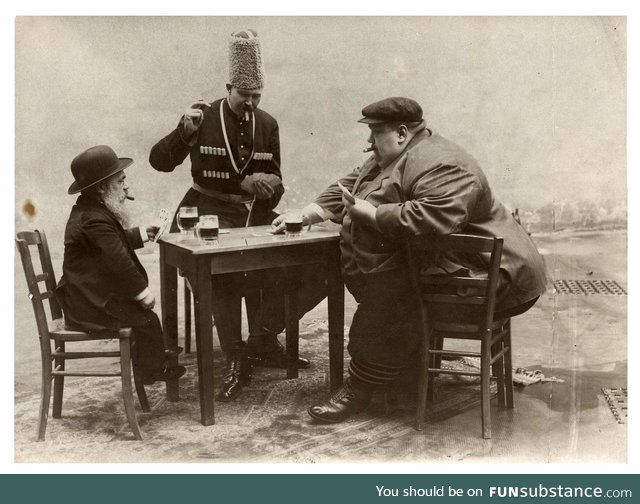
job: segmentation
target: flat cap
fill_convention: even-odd
[[[382,123],[399,121],[414,122],[422,120],[423,116],[423,111],[419,104],[415,101],[409,98],[401,97],[391,97],[373,103],[363,108],[361,113],[364,117],[357,122],[368,124]]]

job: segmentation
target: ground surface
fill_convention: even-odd
[[[241,399],[229,404],[216,404],[216,426],[204,427],[200,424],[195,354],[180,356],[188,371],[180,386],[180,402],[166,402],[162,385],[148,387],[153,412],[138,415],[145,439],[136,443],[126,425],[118,381],[111,379],[67,379],[62,419],[49,419],[46,442],[35,443],[40,381],[40,360],[35,325],[20,266],[16,262],[15,409],[15,462],[371,462],[529,462],[533,463],[586,462],[615,463],[626,462],[626,425],[617,423],[600,389],[626,387],[627,353],[626,296],[596,295],[558,295],[551,287],[534,308],[513,321],[514,366],[540,371],[558,380],[516,389],[516,410],[505,410],[493,403],[493,439],[481,439],[478,385],[474,382],[449,380],[441,384],[422,433],[412,429],[413,393],[401,388],[396,401],[379,395],[366,411],[339,425],[326,426],[313,423],[305,409],[326,396],[328,392],[326,305],[322,304],[302,319],[300,350],[314,364],[296,380],[285,380],[283,371],[259,369]],[[551,279],[612,279],[626,288],[626,232],[563,232],[533,237],[544,256]],[[140,255],[157,293],[159,284],[156,252]],[[348,294],[345,321],[350,321],[356,305]],[[223,358],[218,349],[214,359],[219,384]],[[61,269],[59,259],[54,266],[58,275]]]

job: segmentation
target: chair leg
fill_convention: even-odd
[[[134,383],[137,395],[140,403],[141,408],[143,412],[150,412],[151,410],[145,388],[137,366],[134,365],[132,368],[133,372]],[[137,345],[135,339],[131,339],[131,344],[130,345],[132,362],[137,362]]]
[[[126,416],[131,429],[136,439],[142,440],[142,435],[137,421],[133,399],[133,393],[131,379],[132,370],[131,367],[131,349],[129,339],[120,339],[120,362],[121,368],[122,390]]]
[[[431,385],[428,369],[429,365],[430,355],[428,351],[429,345],[428,338],[427,341],[422,340],[420,351],[419,366],[417,407],[416,411],[415,426],[416,430],[421,431],[423,428],[426,411],[427,395]]]
[[[498,403],[502,406],[506,405],[505,404],[505,398],[504,375],[504,357],[501,357],[494,362],[492,366],[492,370],[493,374],[496,378],[497,386]],[[502,350],[503,346],[502,340],[495,344],[492,348],[492,358]]]
[[[133,373],[134,381],[136,392],[142,411],[146,413],[150,412],[151,410],[150,406],[144,385],[141,378],[138,373],[134,366]]]
[[[426,405],[428,392],[431,385],[429,378],[430,352],[432,336],[430,332],[430,328],[428,322],[428,315],[424,306],[421,306],[422,332],[423,336],[420,341],[418,371],[418,392],[415,422],[415,429],[421,431],[423,428],[426,410]]]
[[[184,309],[185,331],[185,353],[190,355],[191,351],[191,292],[189,288],[187,279],[185,277],[184,282]]]
[[[64,381],[64,376],[55,376],[53,380],[54,381],[53,394],[53,407],[52,416],[55,418],[61,418],[63,397]],[[60,367],[61,371],[65,369],[65,358],[54,358],[54,368]],[[53,344],[63,352],[65,351],[65,341],[56,342],[55,340]]]
[[[439,354],[430,354],[427,361],[427,366],[436,369],[440,369],[441,365],[442,356]],[[436,335],[431,335],[430,339],[429,348],[442,351],[443,347],[443,338]],[[434,400],[435,380],[436,374],[434,374],[428,382],[427,387],[427,399],[430,403]]]
[[[490,367],[491,369],[490,358],[491,354],[489,340],[491,334],[484,335],[481,346],[481,404],[482,426],[483,439],[491,439],[491,434],[490,400]]]
[[[433,367],[439,369],[441,368],[442,354],[435,354],[434,357]],[[435,341],[435,348],[440,351],[444,350],[443,349],[443,343],[444,339],[442,337],[438,337]]]
[[[505,335],[503,340],[507,350],[504,357],[505,380],[506,398],[506,404],[507,408],[514,409],[513,375],[512,354],[511,331],[511,322],[509,319],[506,323]]]
[[[42,372],[41,395],[39,415],[38,430],[37,441],[44,441],[49,410],[51,395],[52,380],[51,369],[50,354],[45,359],[43,354],[42,365]]]

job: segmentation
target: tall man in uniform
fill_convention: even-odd
[[[411,283],[402,245],[405,237],[416,235],[463,233],[504,238],[497,312],[499,318],[517,315],[529,309],[545,289],[546,277],[543,261],[526,232],[499,201],[495,199],[485,176],[477,162],[460,147],[426,128],[421,106],[412,99],[393,97],[371,104],[362,110],[363,117],[359,122],[367,124],[370,129],[369,141],[373,155],[360,167],[338,181],[353,195],[345,197],[337,183],[331,185],[303,210],[305,225],[330,218],[341,222],[341,254],[343,278],[358,304],[350,329],[348,349],[351,357],[349,376],[343,387],[321,404],[310,407],[308,412],[316,420],[328,423],[339,422],[366,408],[376,387],[390,383],[398,376],[418,347],[420,328],[418,305]],[[426,267],[441,274],[463,268],[474,273],[486,268],[485,257],[445,257]],[[276,233],[283,227],[279,217],[273,222]]]
[[[265,111],[258,109],[264,84],[264,73],[259,40],[256,31],[248,29],[235,32],[231,35],[229,51],[229,79],[226,96],[211,103],[200,101],[193,103],[179,121],[177,128],[152,147],[149,160],[154,169],[170,173],[190,155],[193,184],[178,206],[197,206],[200,214],[218,214],[221,229],[269,224],[277,214],[273,212],[284,191],[281,179],[279,129],[277,121]],[[276,336],[284,328],[284,297],[282,293],[282,275],[263,273],[221,275],[214,277],[215,296],[213,310],[221,346],[227,357],[227,366],[222,390],[217,398],[222,401],[235,399],[251,377],[251,365],[287,368],[285,351]],[[241,336],[241,298],[245,296],[250,332],[246,347]],[[305,309],[304,298],[300,303],[303,313],[320,301],[321,297]],[[309,360],[299,358],[299,368],[309,367]],[[261,304],[260,287],[274,290],[270,292],[263,291]]]

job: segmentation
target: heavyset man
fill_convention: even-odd
[[[277,121],[265,111],[258,109],[264,85],[264,72],[259,40],[256,31],[248,29],[233,33],[230,42],[229,81],[227,85],[227,96],[210,103],[199,101],[192,104],[180,120],[176,129],[152,147],[149,160],[157,171],[171,172],[190,155],[193,183],[178,206],[197,206],[200,214],[217,214],[221,228],[268,224],[277,216],[273,212],[284,191],[281,180],[279,130]],[[214,299],[213,311],[221,346],[227,357],[227,365],[222,391],[217,395],[219,401],[234,400],[251,377],[251,365],[286,368],[286,353],[276,337],[284,328],[284,313],[283,276],[278,272],[220,275],[214,277],[216,295]],[[312,298],[303,297],[299,303],[302,314],[324,298],[324,288],[310,293]],[[245,296],[250,333],[245,346],[241,332],[241,298]],[[300,357],[297,367],[306,368],[311,363]]]
[[[339,422],[366,408],[376,387],[394,382],[417,349],[420,333],[418,308],[402,246],[405,237],[413,235],[464,233],[505,238],[497,310],[503,316],[514,316],[529,309],[545,289],[546,277],[543,262],[529,236],[500,202],[495,199],[484,174],[477,162],[460,147],[427,128],[420,105],[409,98],[393,97],[368,105],[362,111],[363,117],[359,122],[367,124],[370,130],[369,141],[373,155],[361,166],[338,181],[354,196],[344,196],[337,182],[331,185],[303,210],[304,225],[330,219],[342,222],[341,235],[342,270],[345,284],[358,303],[350,329],[348,349],[351,359],[348,378],[342,388],[321,404],[310,407],[308,412],[316,420],[328,423]],[[463,268],[478,272],[478,258],[450,257],[448,261],[427,266],[443,274]],[[273,223],[276,233],[283,228],[283,220],[280,216]]]
[[[134,364],[139,370],[143,383],[150,384],[156,381],[166,381],[178,378],[186,372],[184,366],[166,367],[166,358],[179,354],[179,348],[165,352],[162,329],[158,316],[152,311],[156,299],[149,289],[147,274],[134,251],[156,233],[157,229],[137,227],[127,228],[128,215],[125,206],[129,190],[124,169],[132,163],[131,158],[119,158],[109,146],[99,145],[91,148],[76,156],[70,166],[75,180],[68,190],[69,194],[81,193],[72,209],[65,229],[63,271],[57,290],[67,328],[91,332],[131,327],[137,350],[134,355]]]

